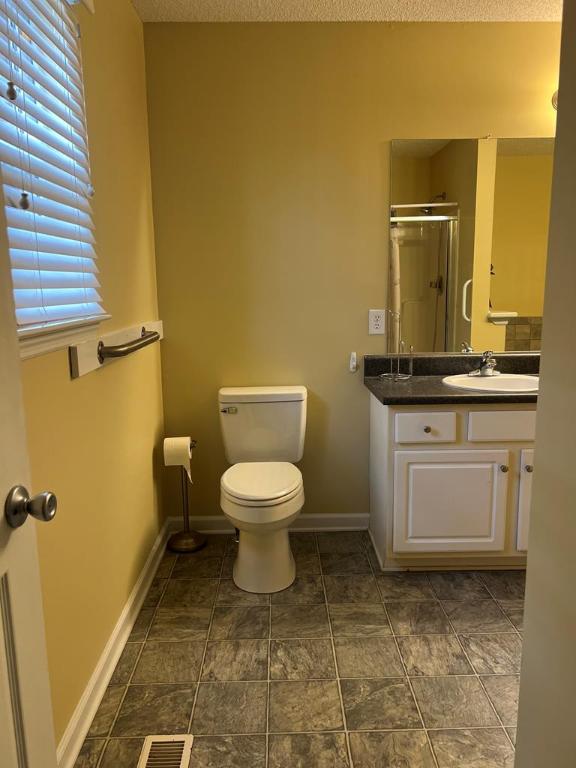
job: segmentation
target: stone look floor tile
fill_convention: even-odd
[[[385,636],[391,634],[391,629],[386,612],[382,604],[370,603],[363,604],[357,603],[353,604],[330,604],[328,608],[334,637],[359,636]]]
[[[108,743],[104,752],[99,768],[136,768],[141,753],[144,739],[135,739],[111,739]]]
[[[404,676],[404,668],[393,637],[375,637],[373,638],[335,638],[334,643],[339,675],[343,678],[386,677],[398,677]]]
[[[220,582],[216,602],[219,605],[269,605],[271,597],[267,594],[260,594],[250,593],[242,590],[237,587],[232,580],[223,580]]]
[[[257,639],[268,638],[270,633],[270,609],[264,606],[248,607],[216,606],[214,613],[210,630],[210,640]]]
[[[96,768],[106,741],[105,739],[94,739],[90,738],[84,742],[74,765],[74,768]]]
[[[447,634],[452,632],[450,625],[440,605],[436,602],[398,602],[385,603],[387,612],[395,634],[400,635]]]
[[[514,632],[513,626],[495,601],[489,598],[488,600],[477,600],[468,602],[454,601],[443,601],[442,605],[455,630],[459,632]]]
[[[420,636],[414,636],[398,637],[398,643],[409,676],[428,676],[461,675],[473,674],[473,670],[468,662],[457,637],[453,635],[424,635]]]
[[[350,732],[350,743],[354,768],[435,768],[435,764],[426,735],[425,731],[421,730],[381,732]]]
[[[154,616],[155,608],[142,608],[133,626],[128,642],[140,642],[145,640]]]
[[[144,601],[143,607],[156,607],[160,600],[167,584],[167,579],[154,578]]]
[[[156,578],[161,578],[165,579],[170,577],[175,563],[177,558],[177,554],[169,553],[167,552],[164,556],[159,565],[155,575]]]
[[[334,733],[317,733],[315,734],[304,734],[270,735],[268,768],[349,768],[348,753],[344,734]]]
[[[341,730],[343,726],[340,698],[336,681],[275,681],[270,683],[269,720],[269,732],[288,732]]]
[[[380,598],[375,579],[371,574],[331,574],[324,576],[324,582],[326,590],[327,600],[330,603],[376,603],[380,602]]]
[[[195,690],[195,685],[135,685],[129,687],[112,731],[112,736],[143,736],[154,734],[186,733],[188,726]]]
[[[109,686],[106,690],[89,730],[86,738],[103,737],[108,735],[113,723],[123,697],[126,690],[126,686]]]
[[[478,674],[516,674],[520,672],[521,654],[521,641],[517,634],[482,634],[474,635],[462,634],[460,637],[471,663]]]
[[[294,680],[329,679],[337,677],[334,663],[331,642],[327,639],[300,639],[272,640],[270,648],[270,679],[275,680]]]
[[[288,638],[293,637],[308,638],[330,637],[330,628],[326,606],[322,605],[300,606],[279,606],[273,605],[271,616],[271,637],[276,638]]]
[[[384,601],[412,601],[433,600],[435,597],[426,574],[424,573],[394,573],[388,574],[378,575],[377,580],[379,590]]]
[[[211,608],[202,606],[193,606],[186,608],[158,608],[148,636],[148,641],[163,641],[206,640],[211,614]]]
[[[493,597],[497,600],[524,599],[525,583],[525,571],[518,571],[511,570],[507,571],[483,571],[478,573],[480,577]]]
[[[386,678],[384,679],[363,679],[353,680],[347,679],[341,681],[341,688],[348,730],[410,729],[423,727],[408,682],[404,679]]]
[[[261,682],[216,682],[214,683],[200,683],[192,724],[192,733],[203,735],[264,733],[266,729],[267,683]]]
[[[319,604],[323,604],[325,600],[321,576],[317,575],[302,575],[297,577],[292,585],[286,589],[272,594],[271,599],[273,605],[296,604],[304,605]]]
[[[226,579],[231,579],[233,575],[233,568],[236,558],[237,557],[229,555],[223,558],[223,562],[221,574],[221,578]]]
[[[213,534],[215,535],[208,535],[207,537],[206,545],[201,549],[189,555],[185,555],[185,557],[203,558],[208,557],[222,557],[229,552],[230,544],[232,540],[232,536]]]
[[[518,675],[495,675],[481,678],[487,693],[501,719],[504,726],[508,726],[515,727],[517,722],[519,687],[520,679]]]
[[[171,574],[171,579],[207,578],[205,577],[219,578],[222,566],[222,557],[205,557],[195,558],[194,554],[188,555],[180,555]]]
[[[142,647],[142,643],[127,643],[121,655],[114,672],[110,681],[111,686],[123,685],[127,684],[132,674]]]
[[[363,553],[366,548],[366,540],[363,532],[359,531],[349,531],[347,532],[335,532],[321,533],[317,534],[318,548],[320,553]]]
[[[412,678],[412,686],[426,727],[433,728],[460,728],[498,725],[498,720],[478,679],[471,677],[418,677]]]
[[[514,751],[503,729],[489,729],[429,731],[431,741],[438,763],[439,768],[463,768],[463,766],[471,766],[485,768],[513,768],[514,762]]]
[[[212,606],[215,598],[218,584],[218,579],[204,579],[170,580],[168,583],[160,604],[164,608],[179,608],[195,606]]]
[[[300,575],[318,575],[321,573],[319,556],[315,553],[294,553],[294,557],[296,565],[296,572]]]
[[[294,555],[301,553],[317,553],[316,538],[315,533],[290,533],[290,545]]]
[[[209,681],[266,680],[268,671],[268,641],[255,639],[240,640],[208,641],[202,672],[202,681]]]
[[[324,553],[320,555],[320,560],[323,574],[353,573],[362,574],[371,574],[372,570],[368,559],[365,554],[357,552],[358,553]]]
[[[266,736],[250,736],[239,735],[235,736],[195,736],[192,753],[191,768],[266,768]]]
[[[431,586],[437,598],[444,600],[457,600],[464,601],[484,599],[490,598],[490,595],[477,573],[469,572],[438,572],[428,574]]]
[[[196,641],[172,642],[153,642],[149,641],[145,645],[135,670],[132,680],[132,684],[143,683],[188,683],[198,681],[204,648],[204,642]]]
[[[499,601],[499,605],[516,629],[523,631],[524,604],[524,600],[507,600],[505,601]]]

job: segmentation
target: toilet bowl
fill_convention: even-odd
[[[306,423],[307,389],[300,385],[237,387],[221,388],[219,394],[220,424],[227,461],[232,465],[221,477],[220,490],[221,508],[234,527],[240,531],[237,557],[233,567],[233,580],[240,589],[255,593],[272,593],[287,588],[294,580],[297,571],[290,547],[288,528],[299,515],[304,503],[303,475],[295,465],[303,456]]]
[[[269,593],[283,590],[292,584],[296,576],[295,562],[290,549],[288,527],[299,515],[304,503],[304,493],[302,476],[298,468],[288,462],[241,462],[230,467],[221,478],[221,508],[233,526],[240,531],[238,554],[233,567],[233,580],[239,588],[256,593]]]

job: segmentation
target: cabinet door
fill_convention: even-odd
[[[463,450],[439,451],[396,451],[394,462],[394,525],[393,546],[394,552],[429,552],[498,551],[504,548],[507,503],[509,451],[503,450]]]
[[[528,542],[529,522],[532,491],[532,483],[534,460],[534,449],[528,449],[521,452],[519,501],[518,514],[517,539],[517,549],[520,551],[527,551],[528,547]]]

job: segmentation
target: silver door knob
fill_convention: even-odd
[[[13,528],[18,528],[24,523],[29,515],[40,521],[49,522],[54,518],[57,508],[57,498],[52,492],[44,492],[31,497],[24,486],[15,486],[9,493],[6,499],[5,506],[5,515],[8,525]]]

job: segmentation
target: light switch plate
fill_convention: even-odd
[[[369,316],[368,331],[369,335],[381,335],[385,334],[385,309],[369,309]]]

